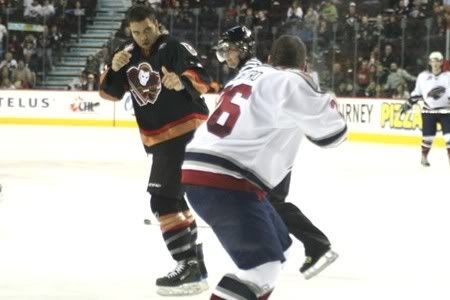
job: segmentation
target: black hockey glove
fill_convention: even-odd
[[[412,104],[408,101],[406,101],[406,102],[402,104],[400,111],[400,115],[403,115],[404,114],[412,108]]]

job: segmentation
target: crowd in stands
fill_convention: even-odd
[[[197,49],[203,63],[219,86],[227,82],[234,74],[225,64],[220,64],[215,57],[214,46],[223,31],[237,24],[248,26],[256,36],[256,56],[265,62],[272,42],[277,36],[287,33],[297,35],[303,39],[308,46],[310,65],[319,75],[322,88],[326,90],[333,90],[338,96],[381,97],[405,98],[412,89],[416,76],[427,67],[427,56],[430,51],[440,51],[445,53],[445,44],[447,23],[450,18],[444,7],[442,0],[382,0],[378,1],[366,0],[359,1],[337,0],[314,1],[308,0],[131,0],[153,6],[158,11],[163,28],[181,40],[188,42]],[[112,34],[111,38],[97,55],[88,57],[85,69],[72,88],[89,90],[97,88],[97,79],[103,68],[119,45],[131,38],[124,19],[121,29]],[[63,41],[68,32],[73,32],[69,16],[61,13],[60,3],[65,1],[46,1],[41,4],[50,3],[55,7],[55,16],[49,24],[52,37],[53,32],[62,34],[59,39]],[[39,61],[33,63],[22,53],[22,59],[31,72],[38,72],[41,65]],[[21,45],[25,49],[26,36],[21,36],[15,44]],[[41,34],[34,37],[34,44],[43,38]],[[55,51],[50,38],[48,50]],[[67,0],[67,7],[75,7],[73,2]],[[36,50],[34,55],[38,58],[44,54]],[[12,52],[8,50],[17,61],[17,51]],[[80,6],[92,5],[90,0]],[[9,33],[10,41],[14,40],[13,34]],[[0,38],[4,31],[0,25]]]
[[[28,89],[33,88],[43,75],[52,69],[54,64],[60,60],[65,45],[73,33],[78,33],[78,17],[82,18],[82,24],[86,23],[85,19],[95,12],[96,0],[0,0],[0,88]],[[30,24],[35,26],[28,25],[26,32],[21,26],[8,29],[7,23]]]

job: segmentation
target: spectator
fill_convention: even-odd
[[[406,0],[399,0],[397,5],[394,9],[396,15],[400,17],[406,16],[409,15],[409,9],[407,5],[406,4]]]
[[[377,91],[377,86],[376,82],[372,81],[370,81],[370,82],[366,89],[365,88],[364,96],[367,97],[376,97],[378,96]]]
[[[384,52],[382,55],[380,60],[383,66],[383,67],[388,68],[390,67],[392,63],[396,62],[396,58],[394,56],[393,52],[392,45],[388,44],[384,46]]]
[[[0,89],[15,89],[15,87],[11,82],[9,78],[2,78],[1,85],[0,84]]]
[[[408,88],[406,84],[402,83],[404,84],[399,84],[393,95],[393,98],[396,99],[402,99],[406,100],[409,99],[410,95],[409,91],[408,93]]]
[[[272,6],[269,12],[269,18],[271,19],[273,26],[276,26],[277,30],[282,25],[286,18],[285,15],[286,17],[287,4],[283,1],[279,1],[276,0],[272,1]]]
[[[33,55],[36,53],[37,41],[35,36],[31,34],[27,34],[29,35],[25,36],[22,46],[23,56]]]
[[[267,11],[261,10],[256,13],[255,33],[256,37],[260,44],[256,48],[256,56],[262,61],[266,61],[271,47],[272,41],[272,33],[270,21],[267,17]]]
[[[82,90],[89,91],[97,91],[99,87],[98,84],[98,80],[96,80],[96,76],[92,74],[88,74],[87,79],[88,80],[84,83],[86,84],[82,84]]]
[[[42,15],[42,7],[39,3],[38,0],[33,0],[31,4],[32,5],[26,6],[24,13],[24,20],[30,23],[41,23]]]
[[[36,54],[39,60],[44,72],[49,71],[53,69],[53,60],[52,49],[47,25],[43,25],[44,32],[38,37],[36,50]]]
[[[362,61],[357,71],[357,86],[358,84],[357,96],[364,96],[364,93],[368,86],[369,86],[370,80],[369,65],[367,60],[362,60]]]
[[[384,23],[383,16],[380,14],[378,14],[376,18],[375,23],[372,27],[372,33],[374,38],[377,43],[380,42],[384,31]]]
[[[396,16],[394,15],[390,15],[387,20],[388,20],[384,27],[384,35],[388,42],[397,42],[397,40],[401,35],[401,29],[400,24],[397,20]]]
[[[53,56],[52,62],[54,64],[60,61],[61,61],[63,49],[63,36],[61,32],[59,31],[59,27],[55,24],[56,25],[52,25],[50,34],[49,35],[50,46],[52,50]]]
[[[333,0],[326,0],[322,5],[320,10],[320,14],[324,19],[325,21],[329,23],[333,23],[337,22],[338,18],[338,12],[336,7],[333,2]]]
[[[111,59],[112,52],[111,54],[107,45],[103,46],[101,50],[97,53],[96,54],[94,58],[98,63],[98,70],[97,75],[101,74],[104,71],[107,64]]]
[[[255,21],[255,18],[253,13],[253,9],[250,7],[246,9],[243,23],[240,23],[240,24],[245,26],[250,29],[253,29]]]
[[[86,64],[84,70],[88,75],[91,74],[97,76],[99,75],[99,70],[100,64],[98,60],[95,56],[91,55],[89,56],[88,56],[86,60]]]
[[[295,0],[291,3],[293,4],[288,8],[287,15],[287,21],[301,21],[303,18],[303,11],[299,4],[299,0]]]
[[[25,64],[32,72],[37,73],[40,69],[42,65],[40,64],[39,59],[36,53],[37,52],[26,52],[28,53],[24,54],[24,58]]]
[[[41,10],[41,14],[44,19],[46,24],[52,23],[53,18],[55,14],[55,9],[52,3],[51,4],[49,0],[44,0]]]
[[[3,23],[2,17],[0,15],[0,57],[2,57],[5,50],[5,41],[8,34],[8,30],[7,29]]]
[[[17,68],[13,73],[12,76],[12,81],[14,85],[17,89],[29,89],[33,87],[35,83],[36,79],[35,77],[36,75],[26,66],[24,61],[23,60],[19,60]]]
[[[342,70],[342,65],[339,63],[334,63],[333,67],[333,71],[334,81],[332,84],[331,88],[332,90],[336,90],[341,84],[346,84],[346,76]]]
[[[11,34],[9,41],[8,47],[7,51],[12,53],[13,57],[19,59],[23,58],[23,53],[22,42],[20,41],[19,40],[16,34]]]
[[[319,24],[319,13],[312,7],[314,6],[310,6],[307,10],[307,12],[304,18],[304,29],[312,32],[314,28],[318,26]]]
[[[12,53],[8,52],[7,52],[3,61],[1,61],[0,65],[0,69],[6,68],[8,71],[12,71],[12,70],[17,68],[17,62],[13,57]]]
[[[82,71],[79,77],[80,78],[74,78],[70,84],[67,86],[68,90],[82,90],[82,87],[87,85],[87,73],[84,71]]]
[[[367,15],[363,15],[365,16],[362,16],[359,30],[358,35],[359,51],[361,51],[361,53],[370,53],[377,41],[375,38],[374,33],[375,31],[373,27],[369,22],[369,19]]]
[[[8,89],[12,87],[10,86],[13,86],[11,82],[11,72],[8,68],[7,66],[0,66],[0,84],[1,84],[3,88]]]
[[[344,38],[349,41],[354,39],[355,33],[355,23],[359,23],[360,17],[357,13],[356,10],[356,6],[355,2],[350,2],[348,10],[348,12],[345,17],[344,24]]]
[[[385,90],[386,90],[388,94],[393,95],[397,90],[399,86],[400,85],[404,85],[408,82],[406,81],[411,81],[411,82],[416,80],[416,77],[411,75],[407,71],[402,69],[398,67],[396,63],[391,63],[390,68],[390,73],[387,79],[386,85],[385,86]]]

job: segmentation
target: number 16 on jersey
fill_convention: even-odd
[[[219,105],[214,112],[208,119],[207,124],[208,131],[222,138],[228,136],[232,131],[240,115],[241,111],[240,106],[243,102],[248,100],[251,94],[252,87],[243,83],[235,86],[226,87],[222,92],[219,99]]]

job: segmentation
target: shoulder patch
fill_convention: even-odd
[[[197,52],[192,46],[185,42],[181,42],[180,44],[184,46],[192,56],[197,56]]]

